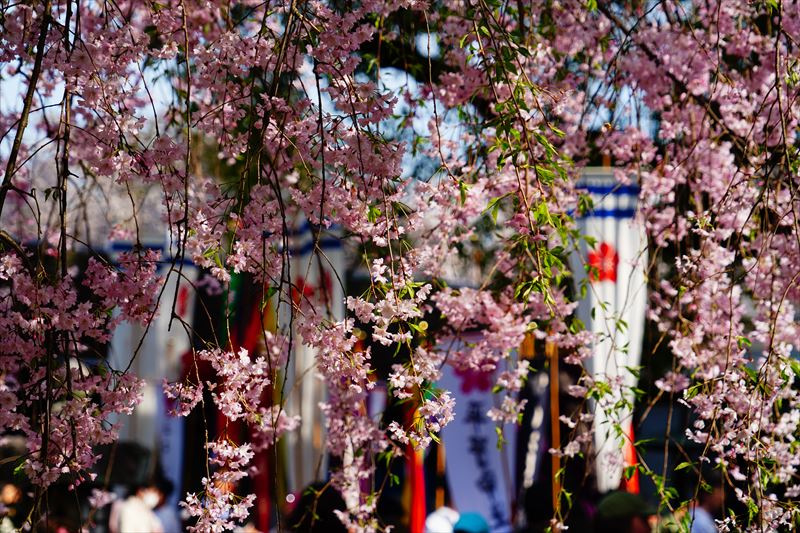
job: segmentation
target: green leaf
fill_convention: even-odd
[[[25,479],[26,477],[24,469],[25,463],[26,462],[24,459],[20,459],[18,463],[15,467],[12,472],[13,478],[19,480]]]
[[[496,425],[495,429],[497,436],[497,449],[502,449],[503,445],[505,444],[505,440],[502,427]]]
[[[581,193],[578,197],[578,205],[577,207],[578,215],[582,216],[590,212],[594,207],[592,198],[589,194]]]
[[[737,345],[740,350],[751,347],[752,346],[752,342],[747,338],[743,336],[737,336]]]
[[[464,181],[463,180],[459,180],[458,185],[459,183],[460,198],[462,205],[466,203],[466,199],[468,188],[469,190],[469,185]]]
[[[535,168],[537,176],[544,182],[547,184],[552,184],[555,179],[555,175],[553,171],[547,168],[537,165]]]
[[[381,212],[377,207],[370,205],[368,209],[367,217],[369,222],[371,223],[375,223],[380,215],[381,215]]]

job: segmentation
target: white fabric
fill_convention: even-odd
[[[197,295],[192,285],[198,280],[199,270],[193,265],[184,265],[180,277],[176,271],[171,274],[161,304],[156,326],[161,343],[148,357],[161,356],[163,375],[170,381],[178,380],[183,372],[181,359],[185,353],[191,349],[191,338],[187,333],[193,325],[195,302]],[[185,428],[184,418],[171,416],[169,412],[173,407],[164,395],[160,380],[157,376],[153,382],[157,392],[158,406],[156,425],[158,446],[157,451],[164,476],[173,483],[173,490],[164,505],[170,506],[176,514],[181,497],[184,456]],[[173,321],[171,329],[169,327],[169,318],[172,314],[172,302],[178,279],[180,280],[177,293],[178,297],[174,311],[181,319]],[[205,291],[204,287],[196,290]]]
[[[327,391],[316,369],[316,349],[304,345],[299,331],[295,330],[293,352],[286,377],[285,398],[284,406],[288,416],[300,416],[301,426],[283,436],[287,458],[285,464],[290,465],[287,474],[287,483],[289,491],[300,491],[313,482],[324,478],[328,469],[325,448],[325,422],[319,403],[327,401]],[[343,278],[345,267],[344,253],[335,231],[329,229],[322,232],[318,242],[321,252],[313,253],[315,239],[307,220],[298,219],[293,226],[294,233],[290,241],[291,266],[291,281],[295,287],[305,285],[305,294],[301,298],[312,302],[317,312],[333,321],[341,320],[345,317]],[[278,326],[283,334],[288,336],[291,316],[289,306],[284,304],[279,307]]]
[[[424,533],[452,533],[454,530],[454,525],[458,520],[460,515],[457,511],[448,507],[441,507],[431,513],[426,519],[424,527]]]
[[[111,528],[113,533],[173,533],[164,531],[162,524],[153,511],[146,505],[142,499],[134,495],[121,502],[116,508],[116,512],[111,514],[113,523]]]
[[[131,416],[112,418],[111,422],[120,423],[120,440],[133,441],[158,454],[166,467],[165,474],[177,488],[169,500],[177,506],[182,468],[183,438],[183,421],[168,416],[161,386],[162,380],[174,381],[179,378],[181,357],[191,346],[190,336],[196,292],[192,285],[197,279],[199,270],[192,264],[176,265],[174,271],[168,272],[172,258],[164,251],[158,272],[160,276],[169,276],[165,281],[165,288],[160,300],[158,312],[152,324],[147,328],[125,321],[116,328],[112,337],[108,361],[110,366],[116,370],[126,369],[130,363],[133,374],[146,380],[142,393],[143,397]],[[131,247],[123,242],[111,247],[111,254],[115,261],[118,257],[116,252]],[[175,306],[175,313],[181,318],[172,320],[173,302],[176,295],[178,299]],[[134,352],[141,343],[138,354],[133,358]]]
[[[637,193],[619,185],[610,169],[586,168],[581,186],[588,188],[593,201],[593,211],[577,221],[581,233],[597,239],[596,251],[604,242],[617,254],[616,281],[600,278],[589,283],[586,296],[580,303],[577,314],[588,330],[597,335],[588,369],[598,380],[608,381],[621,380],[626,400],[633,402],[634,398],[631,390],[639,380],[627,369],[638,367],[640,363],[646,305],[646,286],[644,270],[647,263],[646,237],[643,228],[632,216],[637,200]],[[618,423],[626,434],[630,437],[632,412],[629,408],[617,411],[612,407],[622,398],[618,392],[607,397],[596,405],[594,424],[594,441],[597,461],[596,470],[598,488],[602,493],[617,489],[621,480],[624,463],[623,451],[631,442],[617,436],[613,424]],[[573,257],[573,270],[577,285],[586,278],[585,265],[592,250],[582,243],[579,257]]]

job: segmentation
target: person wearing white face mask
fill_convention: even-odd
[[[128,498],[112,508],[109,527],[112,533],[171,533],[165,531],[161,522],[153,510],[159,505],[161,497],[157,487],[150,485],[144,485],[137,488]]]

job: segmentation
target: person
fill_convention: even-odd
[[[109,526],[111,533],[173,533],[164,531],[163,525],[153,510],[158,506],[161,499],[159,491],[155,485],[149,483],[135,488],[130,496],[122,502],[116,502],[111,511]]]
[[[691,510],[690,517],[690,529],[691,533],[717,533],[718,529],[715,522],[715,517],[722,509],[724,502],[724,488],[721,477],[717,471],[713,471],[705,475],[705,482],[711,487],[711,491],[700,490],[694,505]]]
[[[637,495],[622,491],[616,491],[610,493],[599,502],[595,519],[595,533],[650,533],[652,529],[649,522],[656,512],[644,499]]]
[[[0,533],[4,533],[18,531],[14,520],[19,518],[17,506],[21,499],[22,494],[20,489],[16,484],[8,482],[4,484],[0,490]]]
[[[426,518],[424,529],[424,533],[453,533],[454,529],[454,525],[458,522],[459,517],[459,513],[450,507],[442,506],[431,513]]]

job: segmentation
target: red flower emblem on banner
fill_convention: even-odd
[[[492,372],[483,372],[471,369],[467,369],[465,370],[456,370],[455,373],[461,380],[461,393],[468,394],[474,390],[479,391],[488,391],[492,386]]]
[[[619,258],[617,253],[613,246],[604,242],[593,250],[589,252],[588,261],[590,267],[589,276],[591,281],[607,281],[616,282],[617,278],[617,267],[619,262]]]
[[[298,275],[292,288],[292,298],[295,304],[299,304],[302,299],[311,299],[318,297],[321,301],[326,298],[330,298],[332,294],[331,290],[332,286],[331,277],[328,271],[323,271],[322,279],[322,283],[316,287],[307,282],[305,278]]]
[[[176,311],[178,316],[182,318],[186,318],[187,313],[188,309],[189,289],[186,285],[181,285],[178,294],[177,307]]]

